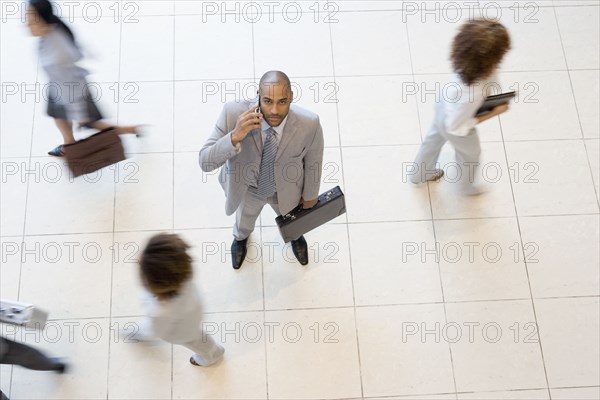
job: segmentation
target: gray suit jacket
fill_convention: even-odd
[[[316,199],[319,195],[324,145],[323,134],[318,115],[292,104],[280,141],[275,164],[275,180],[280,211],[284,215],[299,205],[301,197],[307,200]],[[241,151],[237,152],[231,141],[231,133],[235,128],[238,117],[249,109],[253,103],[247,101],[226,103],[222,112],[210,137],[200,151],[199,158],[201,169],[205,172],[210,172],[223,166],[220,173],[219,179],[226,196],[226,214],[231,215],[236,211],[250,186],[257,187],[263,147],[261,129],[252,130],[241,143]]]

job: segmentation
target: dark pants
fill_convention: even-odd
[[[21,366],[29,369],[41,371],[54,371],[63,369],[63,364],[56,360],[51,358],[49,358],[39,351],[29,346],[9,340],[4,338],[0,338],[0,364],[12,364]]]

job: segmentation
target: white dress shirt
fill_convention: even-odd
[[[284,130],[287,120],[288,117],[286,116],[280,125],[276,127],[272,127],[264,120],[262,122],[262,127],[261,125],[262,132],[262,136],[263,146],[266,141],[267,137],[267,131],[271,128],[276,132],[275,138],[276,138],[278,144],[280,143],[282,134]]]
[[[269,128],[273,128],[276,133],[275,138],[278,144],[280,143],[282,134],[288,118],[288,116],[286,116],[280,125],[276,127],[271,127],[265,120],[262,121],[261,128],[261,134],[263,145],[266,141],[267,137],[267,131]],[[232,145],[238,155],[241,150],[241,143],[236,143],[238,144],[234,146]]]

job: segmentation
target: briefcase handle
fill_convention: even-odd
[[[305,209],[303,208],[303,204],[301,203],[295,208],[285,215],[284,218],[293,220],[297,218],[297,214],[298,214],[302,212],[306,212],[314,208],[316,208],[321,202],[319,198],[317,202],[312,208]]]
[[[92,135],[90,136],[94,136],[96,135],[105,133],[113,131],[117,129],[117,127],[111,126],[110,127],[103,129],[99,131]],[[139,138],[143,137],[145,135],[141,131],[142,126],[138,126],[138,132],[134,133],[130,133],[132,134]],[[83,125],[84,127],[88,127],[87,125]],[[118,133],[118,135],[124,134],[122,133]]]
[[[92,135],[83,139],[77,140],[76,142],[68,144],[62,145],[65,147],[70,147],[80,143],[85,142],[98,135],[109,133],[116,129],[114,128],[116,127],[111,127],[98,131],[100,132],[95,133]]]
[[[297,214],[302,212],[306,212],[312,209],[317,207],[321,204],[323,199],[327,202],[329,200],[331,195],[335,194],[336,191],[341,193],[341,189],[338,187],[332,189],[321,195],[317,199],[317,203],[313,207],[308,209],[304,209],[301,202],[299,205],[284,216],[282,216],[286,219],[291,219],[293,220],[297,218]]]
[[[117,127],[108,127],[96,133],[97,134],[99,134],[109,132],[117,129],[115,128]],[[144,135],[141,131],[141,126],[138,126],[138,132],[134,133],[130,133],[128,134],[132,134],[139,138],[143,137]],[[118,134],[121,135],[122,133]]]
[[[296,215],[302,211],[305,210],[302,204],[301,204],[292,210],[287,214],[285,216],[286,219],[296,219]],[[307,210],[309,210],[310,209],[305,209]]]

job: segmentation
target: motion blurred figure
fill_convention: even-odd
[[[144,341],[150,341],[158,338],[171,343],[181,345],[195,352],[190,359],[190,363],[196,366],[209,366],[219,361],[224,353],[224,348],[215,342],[212,337],[204,333],[201,327],[202,315],[202,308],[197,288],[192,279],[193,273],[191,257],[187,253],[189,247],[179,236],[171,234],[160,234],[151,238],[143,252],[140,262],[140,274],[142,283],[149,295],[145,305],[147,309],[147,317],[140,331],[135,334],[132,338]]]
[[[29,5],[27,9],[27,25],[33,36],[40,37],[38,51],[40,64],[49,77],[48,104],[47,112],[54,120],[63,137],[63,144],[70,144],[75,142],[73,131],[73,121],[77,122],[79,127],[85,127],[100,130],[112,128],[116,129],[118,133],[128,133],[137,134],[137,127],[131,126],[115,127],[102,122],[103,117],[87,90],[87,71],[76,64],[83,56],[73,33],[65,23],[54,14],[51,3],[47,0],[29,0]],[[47,154],[60,157],[64,155],[61,144]]]
[[[18,365],[32,370],[43,371],[54,371],[62,374],[66,371],[67,365],[59,359],[55,358],[49,358],[41,352],[27,345],[4,338],[0,336],[0,364],[7,364]],[[0,400],[8,400],[4,393],[0,392]]]
[[[442,97],[437,105],[434,123],[421,146],[415,161],[416,170],[410,179],[415,184],[430,181],[436,181],[443,177],[444,171],[436,167],[441,149],[448,140],[455,149],[456,159],[461,176],[458,183],[462,193],[466,195],[478,195],[484,190],[473,183],[480,157],[481,149],[476,125],[503,113],[508,110],[508,105],[499,105],[486,115],[474,117],[484,102],[490,88],[498,87],[497,69],[511,46],[511,40],[505,27],[498,22],[477,18],[464,24],[453,41],[451,56],[454,73],[445,93],[447,98]]]

